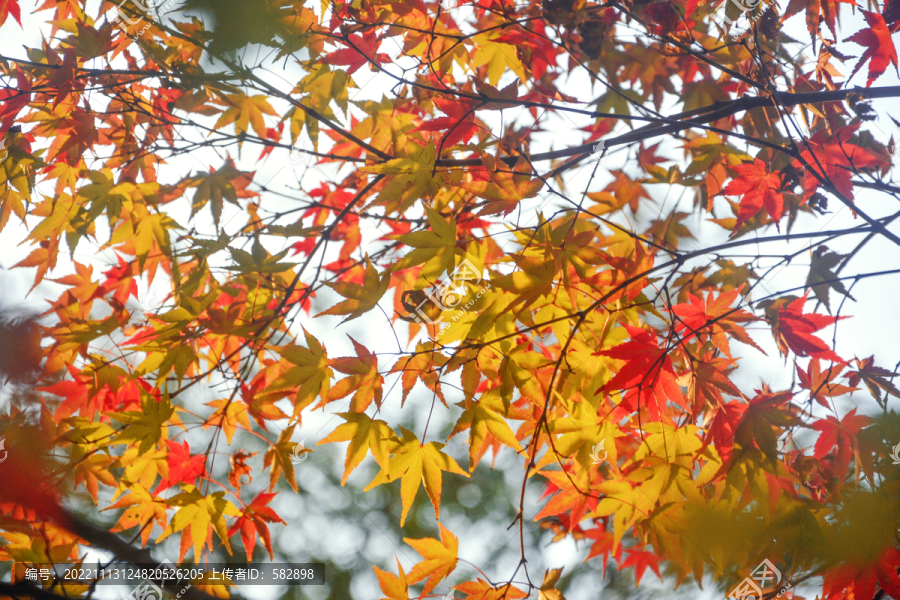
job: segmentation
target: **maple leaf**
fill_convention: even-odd
[[[401,407],[403,406],[416,381],[421,380],[429,389],[433,391],[446,407],[446,402],[441,387],[438,369],[446,362],[446,358],[440,353],[434,351],[434,344],[430,342],[426,344],[419,344],[414,355],[400,358],[391,369],[391,373],[400,372],[403,386],[403,396],[401,402]]]
[[[207,496],[203,496],[200,491],[192,486],[185,486],[186,491],[168,499],[167,503],[173,506],[180,507],[173,517],[168,526],[156,541],[158,543],[172,534],[181,532],[189,527],[190,539],[196,560],[200,559],[202,549],[207,542],[208,533],[211,529],[216,532],[229,554],[231,550],[225,517],[239,515],[238,509],[229,501],[223,498],[226,492],[222,491],[215,492]]]
[[[390,61],[390,56],[384,53],[377,53],[380,42],[377,38],[375,29],[365,29],[362,35],[352,34],[346,37],[344,42],[351,47],[338,49],[319,59],[323,64],[348,66],[347,74],[351,75],[364,65],[371,61],[377,64],[383,64]]]
[[[382,591],[386,596],[383,600],[409,600],[408,581],[403,569],[398,560],[397,561],[399,576],[395,576],[378,568],[373,566],[375,573]]]
[[[452,100],[438,97],[433,99],[436,106],[449,116],[434,118],[419,125],[414,131],[436,131],[449,130],[438,143],[441,148],[446,149],[457,144],[466,144],[478,129],[475,120],[475,109],[478,105],[474,101],[464,100]]]
[[[704,443],[708,444],[711,440],[725,464],[730,461],[734,445],[736,431],[745,413],[750,405],[741,401],[732,401],[716,406],[710,417],[710,421]]]
[[[900,565],[900,550],[889,547],[882,550],[878,556],[872,561],[855,561],[844,564],[832,571],[825,574],[823,586],[823,599],[828,600],[836,600],[850,597],[846,590],[852,587],[852,598],[858,599],[874,598],[878,584],[891,597],[900,597],[900,577],[897,570]]]
[[[599,205],[592,210],[599,214],[603,214],[618,211],[628,205],[634,214],[638,210],[641,198],[652,200],[645,188],[640,182],[634,180],[619,169],[611,173],[616,179],[600,192],[589,192],[586,196]]]
[[[847,317],[830,317],[813,313],[803,313],[803,308],[809,292],[786,305],[778,307],[777,311],[770,320],[772,324],[772,334],[781,353],[786,357],[789,350],[802,357],[808,356],[828,360],[839,363],[845,362],[829,348],[825,342],[812,334],[821,329]]]
[[[692,361],[692,369],[685,396],[693,410],[692,414],[700,414],[707,405],[714,407],[724,405],[723,392],[732,396],[741,397],[741,393],[727,375],[734,370],[736,361],[713,356],[713,351]]]
[[[837,384],[832,382],[839,377],[844,367],[840,364],[833,364],[826,372],[822,371],[818,358],[812,358],[806,371],[801,370],[800,365],[796,365],[797,372],[802,388],[810,390],[810,398],[815,400],[824,407],[830,407],[824,397],[831,397],[843,395],[855,391],[859,388]]]
[[[740,455],[758,450],[775,466],[778,461],[778,436],[785,427],[796,425],[798,421],[792,412],[792,406],[790,402],[793,394],[789,391],[777,392],[771,392],[767,386],[763,386],[749,402],[735,428],[733,442],[736,447],[740,448]]]
[[[585,530],[585,536],[590,539],[595,540],[591,547],[590,553],[586,560],[598,556],[602,556],[603,562],[603,573],[604,577],[610,556],[614,557],[617,563],[621,562],[621,554],[623,550],[623,546],[618,546],[617,550],[614,554],[615,539],[614,541],[614,534],[607,531],[605,524],[601,520],[597,520],[597,527],[590,528]]]
[[[17,21],[21,28],[22,27],[19,3],[19,0],[0,0],[0,26],[2,26],[10,14]]]
[[[228,102],[232,106],[223,113],[214,126],[216,130],[234,122],[236,133],[240,134],[248,131],[248,125],[252,127],[259,137],[266,138],[267,128],[262,114],[278,116],[264,95],[247,96],[242,93],[227,95]]]
[[[363,491],[366,491],[400,477],[402,506],[401,527],[404,522],[420,485],[424,483],[425,490],[435,509],[436,517],[439,517],[442,477],[442,471],[448,471],[465,477],[469,477],[454,460],[440,450],[446,445],[433,442],[424,445],[416,438],[415,434],[401,427],[403,437],[389,463],[389,470],[382,469]]]
[[[844,41],[851,41],[867,48],[847,79],[850,79],[866,62],[870,61],[866,86],[868,87],[885,72],[889,63],[898,68],[898,56],[889,30],[883,16],[875,12],[861,10],[864,17],[869,27],[863,29]]]
[[[566,600],[563,595],[556,587],[559,582],[563,569],[550,569],[546,570],[540,587],[538,593],[538,600]]]
[[[424,197],[431,197],[438,193],[444,183],[444,176],[434,172],[434,165],[437,157],[434,144],[430,140],[424,148],[416,147],[412,155],[396,158],[374,166],[362,167],[360,171],[386,175],[387,180],[373,203],[385,204],[387,210],[403,212],[417,200]]]
[[[527,598],[527,594],[523,592],[509,583],[497,586],[493,586],[479,577],[475,582],[466,582],[453,587],[455,589],[467,594],[466,600],[515,600]]]
[[[292,458],[296,444],[291,440],[296,425],[290,425],[283,430],[276,441],[264,456],[263,467],[271,467],[269,491],[271,492],[279,478],[279,475],[283,473],[285,479],[295,492],[298,491]]]
[[[781,20],[783,21],[805,8],[807,28],[813,41],[813,50],[815,50],[815,40],[821,35],[819,31],[822,19],[836,39],[836,20],[839,10],[839,2],[843,3],[854,4],[853,0],[791,0]]]
[[[457,538],[439,522],[441,541],[432,538],[416,539],[404,538],[404,542],[410,545],[423,557],[423,561],[415,565],[408,575],[409,582],[414,583],[428,578],[421,595],[428,595],[439,582],[447,578],[455,569],[457,564],[458,544]]]
[[[869,418],[863,415],[857,415],[855,408],[839,421],[834,417],[830,415],[813,423],[811,427],[819,431],[820,435],[814,449],[814,457],[820,459],[824,457],[837,445],[837,451],[835,461],[839,472],[844,472],[849,464],[853,452],[856,446],[856,435],[863,426],[867,425],[871,422]]]
[[[349,357],[334,359],[328,364],[336,370],[350,376],[338,381],[330,390],[327,396],[323,398],[317,406],[323,406],[329,402],[342,398],[354,391],[350,407],[352,412],[364,412],[374,399],[376,406],[380,408],[382,397],[382,388],[384,379],[378,371],[378,364],[377,357],[350,336],[358,357]]]
[[[738,289],[715,296],[711,290],[705,300],[690,293],[687,294],[690,303],[684,303],[673,306],[672,310],[681,320],[675,325],[678,332],[692,332],[683,339],[687,342],[696,335],[702,340],[711,339],[714,346],[732,358],[728,341],[728,335],[765,353],[749,336],[739,323],[750,322],[757,320],[752,314],[741,309],[732,309],[731,305],[739,295]]]
[[[837,277],[833,270],[846,256],[830,251],[824,244],[817,247],[812,254],[811,267],[804,287],[810,288],[830,313],[829,287],[855,301],[841,281]]]
[[[142,545],[146,546],[153,528],[147,525],[150,523],[157,524],[165,530],[168,521],[166,511],[167,506],[157,498],[155,498],[141,483],[127,483],[123,481],[116,493],[117,494],[126,489],[130,493],[121,499],[111,504],[106,510],[125,509],[120,516],[115,526],[111,529],[113,533],[127,530],[135,527],[139,527]]]
[[[460,187],[488,201],[487,205],[477,214],[486,215],[501,213],[507,215],[518,207],[522,200],[536,196],[545,183],[539,178],[532,178],[532,166],[521,156],[513,168],[512,172],[492,155],[485,153],[481,157],[487,173],[492,181],[463,182]]]
[[[834,188],[848,199],[853,199],[853,191],[852,174],[854,169],[870,168],[882,166],[887,166],[887,162],[860,146],[849,142],[850,138],[859,129],[859,123],[838,129],[832,133],[824,129],[817,131],[802,147],[801,156],[808,168],[799,160],[795,159],[792,164],[796,169],[805,169],[803,183],[805,201],[809,201],[821,184],[818,178],[810,172],[809,168],[815,169],[819,176],[834,184]]]
[[[229,483],[240,493],[241,486],[243,485],[242,478],[246,476],[248,485],[252,481],[251,468],[245,461],[258,453],[246,453],[241,450],[230,456],[229,460],[231,468],[228,475]]]
[[[489,392],[482,395],[481,400],[470,402],[467,408],[465,401],[457,404],[465,409],[463,414],[457,421],[448,438],[470,428],[469,444],[470,472],[474,471],[479,456],[483,453],[483,447],[487,441],[487,435],[491,436],[500,442],[520,452],[523,450],[514,433],[502,416],[505,412],[497,388],[493,393]]]
[[[211,427],[218,427],[225,433],[228,444],[230,444],[239,425],[246,431],[252,430],[248,416],[248,406],[239,400],[217,399],[206,404],[216,409],[214,413],[209,417],[204,425],[204,429]]]
[[[229,160],[219,169],[212,168],[209,172],[202,172],[186,181],[189,187],[196,187],[192,202],[192,216],[201,210],[209,202],[214,222],[219,224],[225,200],[240,208],[239,199],[253,196],[254,194],[245,190],[252,181],[252,173],[241,171],[235,167],[233,161]]]
[[[241,512],[240,516],[233,524],[227,533],[230,537],[240,530],[242,542],[247,553],[248,562],[252,561],[253,552],[257,535],[270,555],[270,559],[274,560],[270,534],[266,523],[285,523],[268,505],[276,494],[266,493],[259,493]]]
[[[116,440],[126,442],[131,441],[139,443],[138,452],[142,454],[149,451],[161,438],[166,423],[175,411],[168,398],[168,394],[164,394],[159,400],[142,390],[141,395],[141,411],[130,411],[118,413],[109,413],[108,417],[127,425],[116,437]]]
[[[367,313],[375,307],[388,289],[390,282],[390,272],[383,273],[381,277],[366,255],[366,268],[362,284],[345,282],[325,283],[348,300],[342,301],[331,308],[318,314],[316,318],[326,315],[348,315],[341,323],[352,320]]]
[[[444,219],[440,213],[427,206],[423,206],[432,231],[418,231],[396,236],[397,240],[415,249],[395,264],[392,271],[397,272],[419,264],[424,264],[419,274],[416,284],[417,289],[421,289],[427,285],[432,284],[443,274],[452,270],[455,264],[455,256],[457,237],[457,226],[455,218],[451,216],[449,220]]]
[[[892,395],[900,399],[900,390],[892,384],[890,379],[900,376],[899,374],[877,366],[874,363],[874,355],[866,359],[854,359],[857,365],[857,369],[848,371],[849,383],[850,386],[856,386],[860,381],[864,382],[873,397],[881,403],[882,401],[882,391],[888,395]]]
[[[190,456],[190,448],[186,440],[181,444],[166,439],[168,450],[166,463],[167,471],[163,473],[163,479],[152,493],[156,495],[174,485],[181,483],[193,485],[198,477],[206,476],[205,461],[205,456],[201,454]]]
[[[342,441],[350,441],[345,461],[345,468],[341,482],[343,486],[351,473],[362,461],[370,450],[376,462],[386,474],[390,474],[390,449],[400,442],[386,422],[373,419],[361,412],[336,413],[347,422],[339,426],[325,438],[317,443],[317,445]]]
[[[674,370],[666,349],[659,348],[656,334],[623,323],[624,328],[629,332],[632,340],[608,350],[601,351],[596,354],[620,360],[625,362],[612,379],[603,386],[602,390],[629,390],[626,400],[631,407],[637,401],[642,401],[652,420],[657,421],[666,417],[666,404],[668,400],[683,404],[683,395],[677,383]]]
[[[729,183],[722,192],[726,195],[741,195],[740,207],[732,234],[733,236],[742,225],[764,208],[780,230],[779,221],[783,213],[783,196],[780,191],[781,185],[781,177],[775,173],[769,173],[766,165],[762,160],[756,159],[753,163],[736,165],[730,167],[738,176]]]
[[[570,520],[570,529],[577,525],[583,519],[585,514],[596,509],[597,505],[597,497],[589,491],[591,487],[591,478],[589,472],[583,468],[574,473],[566,473],[559,471],[545,471],[540,473],[551,482],[544,496],[554,494],[551,500],[533,519],[536,520],[568,512]]]
[[[624,551],[629,555],[624,561],[619,564],[619,568],[622,569],[631,566],[635,567],[635,575],[636,585],[639,585],[641,579],[648,566],[662,581],[662,577],[659,570],[659,564],[660,558],[656,553],[630,548]]]
[[[307,344],[306,348],[293,344],[275,349],[291,367],[283,373],[268,387],[267,392],[278,392],[296,389],[295,408],[295,414],[313,402],[317,396],[324,400],[328,395],[334,375],[325,347],[304,328],[304,332]]]

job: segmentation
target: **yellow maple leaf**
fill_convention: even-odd
[[[325,398],[329,393],[331,381],[334,377],[334,372],[329,366],[329,361],[326,350],[322,344],[304,328],[308,348],[292,344],[274,349],[285,360],[293,366],[276,379],[265,391],[269,393],[297,388],[294,414],[297,414],[318,396]]]
[[[458,540],[453,534],[438,522],[441,534],[441,541],[432,538],[414,539],[404,538],[404,542],[410,545],[423,557],[423,561],[415,565],[409,575],[410,584],[428,578],[421,595],[428,595],[439,582],[446,578],[456,567],[458,559]]]
[[[381,191],[373,203],[384,203],[389,213],[398,212],[402,213],[418,199],[433,196],[440,190],[444,181],[443,175],[433,172],[436,159],[436,149],[430,140],[424,148],[410,144],[416,147],[406,155],[380,164],[364,167],[359,171],[386,175],[387,179]]]
[[[377,357],[350,336],[358,357],[344,357],[333,360],[330,364],[334,369],[350,376],[337,382],[315,408],[323,406],[329,402],[345,397],[350,393],[354,392],[350,408],[352,412],[364,412],[373,400],[380,409],[384,378],[379,374]]]
[[[523,592],[509,583],[495,587],[480,578],[475,582],[468,582],[455,586],[456,589],[468,595],[466,600],[514,600],[526,598],[527,594]]]
[[[248,130],[248,125],[252,126],[257,135],[261,138],[265,138],[267,128],[262,114],[274,116],[278,115],[268,102],[266,96],[260,95],[249,97],[242,93],[238,93],[226,96],[231,107],[221,114],[214,127],[216,130],[231,123],[235,123],[235,130],[238,135]]]
[[[402,507],[401,526],[403,526],[420,484],[424,483],[425,489],[435,509],[436,515],[439,519],[440,500],[442,481],[442,470],[469,477],[458,465],[455,460],[440,450],[446,445],[434,442],[422,444],[413,433],[401,427],[403,437],[394,455],[389,462],[390,471],[382,470],[364,490],[364,492],[401,476],[401,493]]]
[[[170,535],[181,531],[190,526],[191,541],[193,546],[195,559],[199,560],[201,551],[207,540],[210,526],[214,529],[230,555],[231,551],[225,516],[237,516],[241,513],[232,503],[224,498],[225,492],[221,491],[205,496],[197,489],[189,485],[183,485],[186,491],[167,500],[168,504],[181,507],[176,513],[165,530],[156,541],[158,543]]]
[[[425,205],[426,216],[431,226],[431,231],[418,231],[397,236],[397,240],[415,249],[400,260],[393,268],[394,273],[416,265],[424,263],[415,285],[415,289],[420,289],[433,284],[445,273],[451,271],[455,264],[455,259],[457,235],[457,224],[455,218],[451,216],[449,220],[444,219],[437,211]]]
[[[389,472],[389,466],[390,448],[400,442],[386,422],[372,419],[363,413],[348,412],[337,414],[347,422],[338,426],[334,431],[325,438],[317,443],[317,445],[342,441],[350,441],[345,462],[345,469],[341,482],[343,487],[349,475],[362,461],[370,449],[376,462],[385,472]]]
[[[381,277],[366,255],[366,267],[362,285],[351,282],[324,283],[346,298],[347,298],[329,309],[320,313],[315,317],[320,317],[324,315],[349,315],[341,323],[352,320],[372,310],[387,291],[390,283],[390,272],[383,273]]]
[[[469,443],[470,471],[473,473],[479,453],[486,442],[488,433],[502,443],[519,451],[523,450],[514,433],[503,417],[504,410],[498,388],[494,388],[482,395],[481,401],[472,401],[457,422],[449,437],[470,428]],[[465,402],[460,402],[457,406],[464,406]]]
[[[409,600],[409,594],[407,578],[403,569],[398,560],[397,561],[399,576],[395,576],[392,574],[373,566],[376,575],[383,593],[387,595],[383,600]]]

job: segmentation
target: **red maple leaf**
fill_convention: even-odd
[[[291,247],[294,251],[291,256],[301,253],[301,252],[307,255],[307,256],[311,254],[316,245],[317,241],[316,237],[307,237],[302,240],[293,244]]]
[[[20,15],[20,8],[18,4],[18,0],[0,0],[0,26],[2,26],[10,14],[18,22],[21,29],[22,25]]]
[[[152,395],[158,400],[160,392],[141,379],[126,381],[122,378],[115,380],[101,381],[94,371],[81,372],[71,365],[67,367],[73,380],[64,380],[36,389],[65,398],[56,409],[54,415],[55,419],[65,419],[77,413],[92,420],[96,412],[102,413],[141,410],[141,390]],[[100,422],[108,421],[109,417],[103,414]]]
[[[856,409],[852,409],[841,421],[830,415],[813,423],[811,427],[821,433],[814,447],[814,457],[822,460],[836,445],[837,449],[835,460],[838,473],[843,473],[849,464],[856,441],[856,435],[862,427],[870,423],[869,418],[863,415],[856,415]]]
[[[696,335],[702,342],[712,338],[713,345],[731,358],[731,354],[728,340],[729,336],[754,347],[764,353],[760,347],[753,341],[739,323],[754,321],[756,317],[744,310],[730,307],[741,291],[736,289],[729,292],[723,292],[716,297],[711,290],[705,300],[690,293],[687,294],[690,303],[682,303],[674,306],[672,310],[680,318],[675,329],[681,333],[691,332],[683,340],[688,341]]]
[[[635,571],[636,585],[639,585],[641,579],[645,571],[648,566],[654,571],[662,582],[662,578],[659,569],[660,557],[652,552],[642,550],[626,549],[625,551],[629,556],[624,561],[619,564],[619,570],[631,566],[635,566]]]
[[[853,186],[852,181],[853,169],[887,166],[887,161],[879,158],[859,146],[849,143],[849,139],[858,128],[859,124],[839,129],[832,135],[823,129],[818,132],[806,143],[802,147],[801,158],[821,175],[824,167],[824,177],[833,183],[836,190],[849,199],[853,200]],[[818,178],[806,168],[800,160],[794,160],[793,165],[797,168],[805,171],[803,186],[804,190],[804,200],[808,200],[817,190],[821,184]]]
[[[544,508],[534,517],[535,521],[551,516],[569,513],[569,531],[579,524],[586,514],[596,510],[598,500],[595,495],[588,492],[591,486],[590,476],[586,471],[582,470],[575,473],[568,473],[560,471],[545,471],[540,473],[549,480],[546,490],[542,497],[553,496]]]
[[[432,99],[439,109],[448,116],[435,118],[421,124],[414,131],[447,131],[440,143],[443,149],[459,144],[466,144],[479,128],[474,122],[475,116],[474,108],[478,105],[474,101],[456,100],[436,97]]]
[[[849,597],[845,590],[852,587],[853,591],[852,597],[858,599],[868,599],[874,597],[878,583],[889,597],[896,598],[900,597],[900,577],[897,572],[900,562],[900,550],[889,547],[884,549],[874,562],[868,563],[857,561],[846,564],[835,570],[827,572],[824,577],[823,590],[824,600],[830,600],[843,599]]]
[[[844,368],[844,365],[834,365],[823,371],[817,358],[812,358],[806,371],[802,370],[799,365],[795,365],[800,382],[802,388],[810,390],[810,397],[826,408],[829,407],[826,397],[840,396],[854,391],[859,388],[833,383],[840,375]]]
[[[205,455],[199,454],[190,457],[190,447],[186,440],[181,445],[170,440],[166,440],[168,451],[166,462],[168,470],[168,474],[164,476],[162,480],[152,493],[155,495],[179,483],[184,483],[193,485],[198,477],[202,477],[205,473]]]
[[[877,78],[885,72],[889,63],[893,64],[897,70],[898,64],[898,58],[895,47],[891,38],[891,33],[883,16],[877,13],[861,10],[867,23],[870,27],[863,29],[845,40],[853,42],[867,48],[850,75],[850,79],[870,59],[866,88],[870,86]]]
[[[239,530],[247,555],[248,562],[251,562],[257,534],[270,555],[270,559],[274,558],[271,542],[271,538],[266,523],[285,523],[268,505],[274,497],[275,493],[261,493],[245,507],[241,515],[231,527],[228,533],[229,537]]]
[[[786,357],[789,349],[800,357],[810,356],[843,364],[847,363],[833,352],[824,341],[811,334],[846,317],[833,317],[811,313],[804,314],[803,310],[809,291],[805,295],[795,300],[786,307],[780,308],[772,328],[772,332],[779,350]]]
[[[608,350],[602,351],[596,354],[626,361],[613,378],[601,389],[605,391],[622,390],[629,390],[622,404],[627,406],[632,410],[636,410],[635,400],[642,401],[647,409],[652,420],[658,421],[665,416],[665,410],[667,399],[683,405],[683,395],[677,382],[672,363],[665,348],[659,348],[656,336],[642,329],[623,324],[631,336],[632,340]]]
[[[350,47],[338,49],[319,59],[324,64],[347,66],[347,74],[351,75],[364,65],[370,61],[380,65],[390,61],[390,57],[386,54],[377,52],[381,42],[377,39],[375,29],[368,29],[362,35],[352,34],[345,39]]]
[[[741,401],[731,401],[718,406],[714,411],[704,441],[704,446],[712,442],[721,458],[724,466],[730,462],[735,440],[735,434],[744,414],[751,405]]]
[[[729,183],[723,191],[724,195],[741,195],[740,206],[735,226],[732,235],[746,222],[764,208],[778,228],[783,212],[783,195],[779,190],[781,186],[780,176],[776,173],[769,173],[765,163],[761,160],[757,159],[752,163],[736,165],[730,168],[739,176]]]
[[[621,561],[622,545],[618,545],[617,551],[613,554],[613,550],[615,545],[615,535],[611,532],[607,531],[605,524],[601,521],[595,518],[598,527],[584,530],[585,537],[595,540],[591,548],[590,553],[586,560],[598,556],[602,556],[603,564],[603,576],[605,578],[608,561],[611,555],[615,559],[617,563]]]

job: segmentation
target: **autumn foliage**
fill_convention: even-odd
[[[355,480],[370,457],[376,475],[359,487],[398,487],[402,528],[422,505],[433,507],[432,537],[404,539],[420,563],[373,565],[384,599],[407,599],[449,593],[476,600],[565,598],[567,576],[559,568],[533,573],[524,541],[516,572],[489,571],[461,581],[460,539],[479,532],[451,530],[441,518],[444,489],[511,454],[522,469],[514,532],[540,528],[589,550],[588,564],[605,574],[609,566],[675,584],[712,582],[726,592],[768,558],[790,582],[825,600],[900,598],[900,472],[889,455],[899,436],[896,340],[884,341],[885,356],[858,356],[840,337],[871,299],[853,290],[861,281],[896,276],[900,229],[891,172],[892,143],[872,126],[897,123],[875,111],[873,100],[900,97],[900,87],[874,85],[897,72],[898,1],[764,0],[742,13],[729,3],[688,0],[399,1],[189,0],[167,14],[109,2],[0,0],[0,38],[37,14],[50,35],[36,48],[1,46],[0,128],[9,157],[0,164],[0,236],[27,253],[14,267],[28,272],[36,289],[57,290],[36,321],[9,322],[0,341],[12,393],[2,421],[9,458],[0,464],[0,562],[77,562],[91,544],[127,558],[177,539],[177,563],[232,555],[246,561],[274,559],[273,529],[289,526],[272,502],[297,491],[296,446],[304,419],[323,412],[335,418],[305,451],[336,445],[345,456],[341,486]],[[445,432],[387,418],[386,406],[451,422]],[[277,190],[267,166],[277,163],[300,178]],[[804,274],[779,288],[778,270],[800,263]],[[876,239],[883,254],[880,265],[857,259]],[[380,335],[381,347],[351,332],[360,324]],[[227,596],[235,591],[209,584],[191,594]],[[59,597],[84,597],[88,589],[49,589]],[[525,506],[532,490],[542,493],[539,510]],[[143,22],[139,34],[112,9]],[[266,445],[258,454],[241,442],[251,437]],[[2,583],[0,594],[34,594]],[[367,85],[382,86],[368,100],[359,95]]]

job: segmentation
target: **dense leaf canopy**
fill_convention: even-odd
[[[173,562],[273,560],[273,530],[290,526],[277,509],[279,497],[298,493],[298,472],[307,455],[336,446],[345,457],[341,486],[371,472],[364,495],[392,488],[404,557],[372,567],[385,599],[453,594],[471,599],[563,599],[570,579],[559,567],[535,573],[531,526],[587,549],[590,569],[634,569],[635,584],[665,573],[668,584],[759,585],[765,598],[790,597],[798,586],[824,600],[900,598],[900,456],[896,340],[884,339],[899,321],[871,285],[896,285],[900,188],[891,181],[894,122],[875,101],[900,97],[893,32],[900,27],[900,0],[766,0],[752,4],[690,0],[187,0],[183,3],[0,0],[0,39],[37,17],[44,38],[32,48],[0,44],[0,243],[26,253],[14,264],[49,302],[37,315],[12,317],[0,327],[0,369],[5,380],[0,471],[0,565],[78,562],[92,546],[124,561],[144,562],[166,546]],[[519,565],[460,577],[467,544],[482,542],[479,529],[454,530],[442,516],[447,489],[488,470],[502,456],[518,468],[519,489],[494,488],[517,508],[509,533],[518,539]],[[0,584],[0,595],[46,599],[91,597],[93,587]],[[860,314],[875,311],[885,326],[861,334],[881,340],[875,357],[842,340]],[[199,580],[184,598],[239,595],[239,589]],[[304,423],[323,415],[323,432],[303,438]],[[753,578],[760,564],[775,568],[778,578]]]

